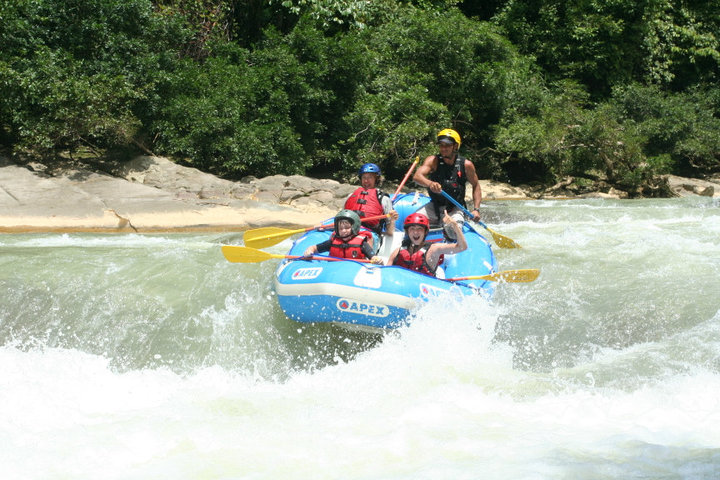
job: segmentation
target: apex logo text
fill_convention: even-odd
[[[386,317],[389,313],[389,308],[385,305],[381,305],[356,301],[342,298],[337,301],[337,308],[344,312],[354,313],[379,317]]]

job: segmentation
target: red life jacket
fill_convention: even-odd
[[[350,195],[346,201],[344,208],[357,212],[361,218],[382,215],[385,213],[380,199],[383,194],[378,190],[374,188],[370,189],[366,189],[359,187]],[[377,219],[362,223],[367,227],[377,231],[381,220]]]
[[[331,237],[331,246],[328,254],[333,257],[344,258],[366,258],[362,250],[362,243],[368,238],[372,239],[372,233],[366,230],[364,231],[360,230],[359,234],[350,239],[346,242],[333,233]]]
[[[393,265],[399,266],[428,275],[434,276],[437,266],[433,269],[431,269],[425,259],[427,251],[431,245],[430,243],[426,243],[412,255],[406,246],[403,246],[399,251],[394,260]],[[441,255],[438,261],[438,265],[442,264],[445,255]]]

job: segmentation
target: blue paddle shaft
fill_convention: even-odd
[[[448,200],[452,203],[467,215],[474,221],[472,213],[463,206],[455,199],[442,189],[441,194]],[[487,229],[487,227],[484,223],[480,221],[475,222]]]

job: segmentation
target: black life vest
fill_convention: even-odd
[[[454,163],[450,165],[446,164],[440,156],[436,155],[438,161],[438,165],[435,171],[430,174],[429,179],[434,182],[440,183],[443,191],[447,193],[465,207],[466,184],[467,180],[465,168],[465,158],[458,155]],[[440,206],[446,206],[450,207],[455,206],[441,194],[434,193],[428,189],[428,193],[432,201],[435,208],[437,217],[440,218]]]
[[[346,242],[333,233],[331,237],[331,244],[329,252],[329,255],[333,257],[344,258],[351,258],[355,259],[360,258],[366,258],[362,250],[362,245],[365,240],[369,238],[372,239],[372,232],[365,230],[361,230],[359,234],[350,239]]]
[[[445,255],[441,255],[435,268],[430,268],[426,260],[426,255],[431,243],[426,243],[418,250],[411,254],[409,250],[409,246],[404,242],[401,248],[393,261],[393,265],[399,266],[428,275],[434,276],[438,265],[442,264]]]
[[[344,208],[350,210],[356,211],[361,218],[382,215],[384,212],[381,199],[384,194],[379,190],[374,188],[370,189],[366,189],[359,187],[349,196],[345,203]],[[379,233],[381,232],[385,224],[384,219],[371,220],[363,223],[363,225]]]

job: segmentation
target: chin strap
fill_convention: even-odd
[[[456,161],[458,154],[457,150],[454,150],[452,156],[450,157],[445,157],[440,154],[437,155],[437,157],[443,160],[447,158],[452,160],[453,164]]]

